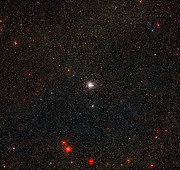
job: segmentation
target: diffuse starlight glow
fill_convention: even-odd
[[[179,49],[178,38],[179,32],[178,27],[179,21],[177,13],[177,2],[161,0],[157,1],[137,0],[132,2],[128,1],[82,1],[68,1],[63,2],[53,1],[3,1],[0,21],[1,49],[1,114],[3,127],[1,131],[2,135],[2,159],[1,168],[6,169],[105,169],[146,169],[150,168],[163,169],[178,169],[179,165],[177,150],[179,143],[177,132],[178,116],[178,109],[177,91],[180,80],[177,70],[179,69],[178,61]]]

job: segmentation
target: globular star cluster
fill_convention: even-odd
[[[148,169],[178,169],[180,165],[179,158],[179,137],[178,133],[179,113],[178,107],[180,75],[179,68],[179,54],[180,50],[178,29],[180,21],[178,0],[108,0],[71,0],[57,1],[53,0],[45,1],[41,0],[27,1],[13,0],[15,1],[4,0],[0,2],[1,11],[0,16],[0,37],[1,41],[0,70],[0,100],[1,122],[1,169],[20,169],[24,170],[33,169],[86,170],[90,169],[103,170],[135,169],[139,170]]]

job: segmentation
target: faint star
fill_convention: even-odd
[[[128,164],[132,161],[131,160],[130,158],[127,158],[126,161]]]
[[[40,82],[44,81],[43,80],[43,78],[41,77],[37,80]]]
[[[153,164],[152,162],[150,165],[151,168],[154,168],[155,166],[154,162]]]
[[[163,131],[166,133],[169,131],[166,129]]]
[[[109,166],[111,164],[107,163],[106,162],[106,166]]]
[[[156,24],[157,29],[158,28],[162,27],[161,26],[161,25],[158,21]]]
[[[8,165],[4,164],[2,166],[4,169],[8,167],[6,166]]]
[[[32,72],[28,72],[27,74],[29,78],[30,77],[32,76]]]
[[[41,92],[39,90],[35,90],[35,93],[38,94]]]
[[[16,39],[13,43],[14,46],[17,46],[18,45],[18,41]]]
[[[157,128],[155,129],[156,133],[159,133],[161,131],[159,130],[161,129]]]
[[[73,74],[73,77],[75,77],[76,73],[75,71]]]
[[[23,96],[22,101],[27,101],[27,99],[28,98],[24,97]]]
[[[156,134],[154,137],[155,140],[159,139],[159,138]]]
[[[12,147],[12,151],[13,149],[15,152],[16,148],[17,147]]]
[[[93,104],[92,103],[91,108],[95,108],[95,105]]]

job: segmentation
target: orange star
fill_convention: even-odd
[[[68,145],[65,149],[66,153],[70,153],[72,150],[73,149],[69,146]]]

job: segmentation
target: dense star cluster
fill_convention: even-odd
[[[86,170],[90,169],[103,170],[135,169],[139,170],[148,169],[178,169],[180,165],[179,156],[179,136],[178,132],[179,122],[179,112],[178,107],[180,75],[179,68],[180,64],[179,55],[180,50],[179,41],[179,27],[180,21],[178,0],[106,0],[51,0],[47,1],[41,0],[28,1],[22,0],[0,0],[0,41],[1,45],[0,66],[0,82],[1,146],[1,169],[20,169],[24,170],[33,169]]]

